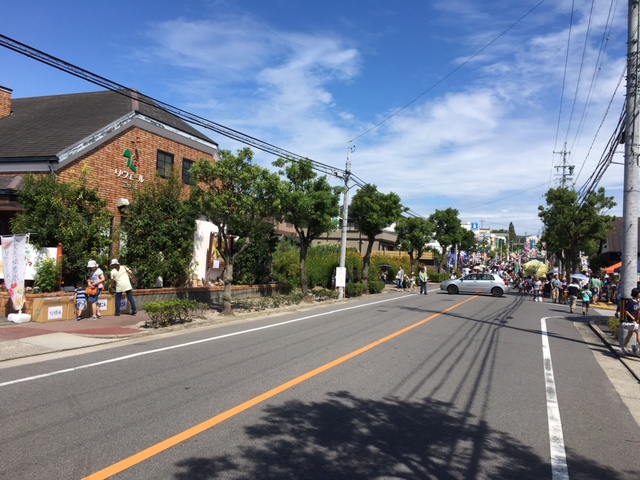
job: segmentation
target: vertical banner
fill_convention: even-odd
[[[25,292],[24,285],[26,266],[26,247],[28,238],[26,234],[18,236],[5,236],[1,237],[2,251],[2,256],[5,284],[13,304],[15,310],[21,311],[24,305],[25,299]]]

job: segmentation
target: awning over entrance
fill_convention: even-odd
[[[620,262],[605,268],[601,270],[608,274],[616,273],[620,273],[620,271],[622,267],[622,262]],[[640,260],[638,260],[637,265],[637,272],[639,272],[640,274]]]
[[[610,266],[603,269],[603,272],[609,274],[613,274],[617,268],[618,269],[621,268],[622,264],[622,262],[620,262]]]

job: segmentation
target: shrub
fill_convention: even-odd
[[[450,278],[450,274],[445,272],[441,273],[433,273],[429,272],[429,281],[435,283],[440,283]]]
[[[614,337],[614,338],[618,339],[619,338],[619,334],[620,324],[621,323],[620,318],[610,317],[608,321],[608,324],[611,331]]]
[[[376,294],[379,293],[384,289],[385,285],[381,280],[369,280],[368,285],[368,293],[372,294]]]
[[[51,258],[45,257],[37,260],[35,266],[35,277],[34,286],[39,288],[41,292],[53,292],[56,288],[58,284],[61,270],[60,269]]]
[[[207,304],[197,302],[190,300],[171,300],[167,301],[150,302],[143,306],[143,310],[149,314],[150,320],[146,322],[144,326],[153,328],[164,327],[178,323],[182,323],[191,322],[195,316],[195,312],[202,311],[209,308]]]
[[[244,299],[234,303],[234,308],[238,310],[255,311],[261,311],[273,308],[279,308],[285,306],[297,304],[302,301],[303,296],[301,291],[296,291],[286,295],[276,294],[271,296],[256,298],[252,298]]]
[[[337,299],[338,295],[338,291],[324,288],[314,288],[312,292],[316,300],[321,301],[335,299]]]
[[[355,297],[360,296],[367,292],[367,285],[356,283],[348,283],[345,288],[346,296],[349,297]]]

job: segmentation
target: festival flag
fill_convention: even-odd
[[[25,302],[25,292],[24,285],[26,266],[26,246],[28,239],[28,235],[19,235],[17,236],[2,236],[1,238],[4,279],[6,287],[12,301],[14,310],[21,312]]]

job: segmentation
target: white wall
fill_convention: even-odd
[[[195,274],[197,275],[197,279],[206,281],[213,280],[222,275],[223,267],[217,268],[211,268],[207,275],[207,264],[206,266],[207,251],[209,247],[210,235],[213,234],[217,234],[218,230],[217,226],[210,222],[203,219],[196,220],[197,228],[194,239],[195,241],[194,255],[195,267]]]

